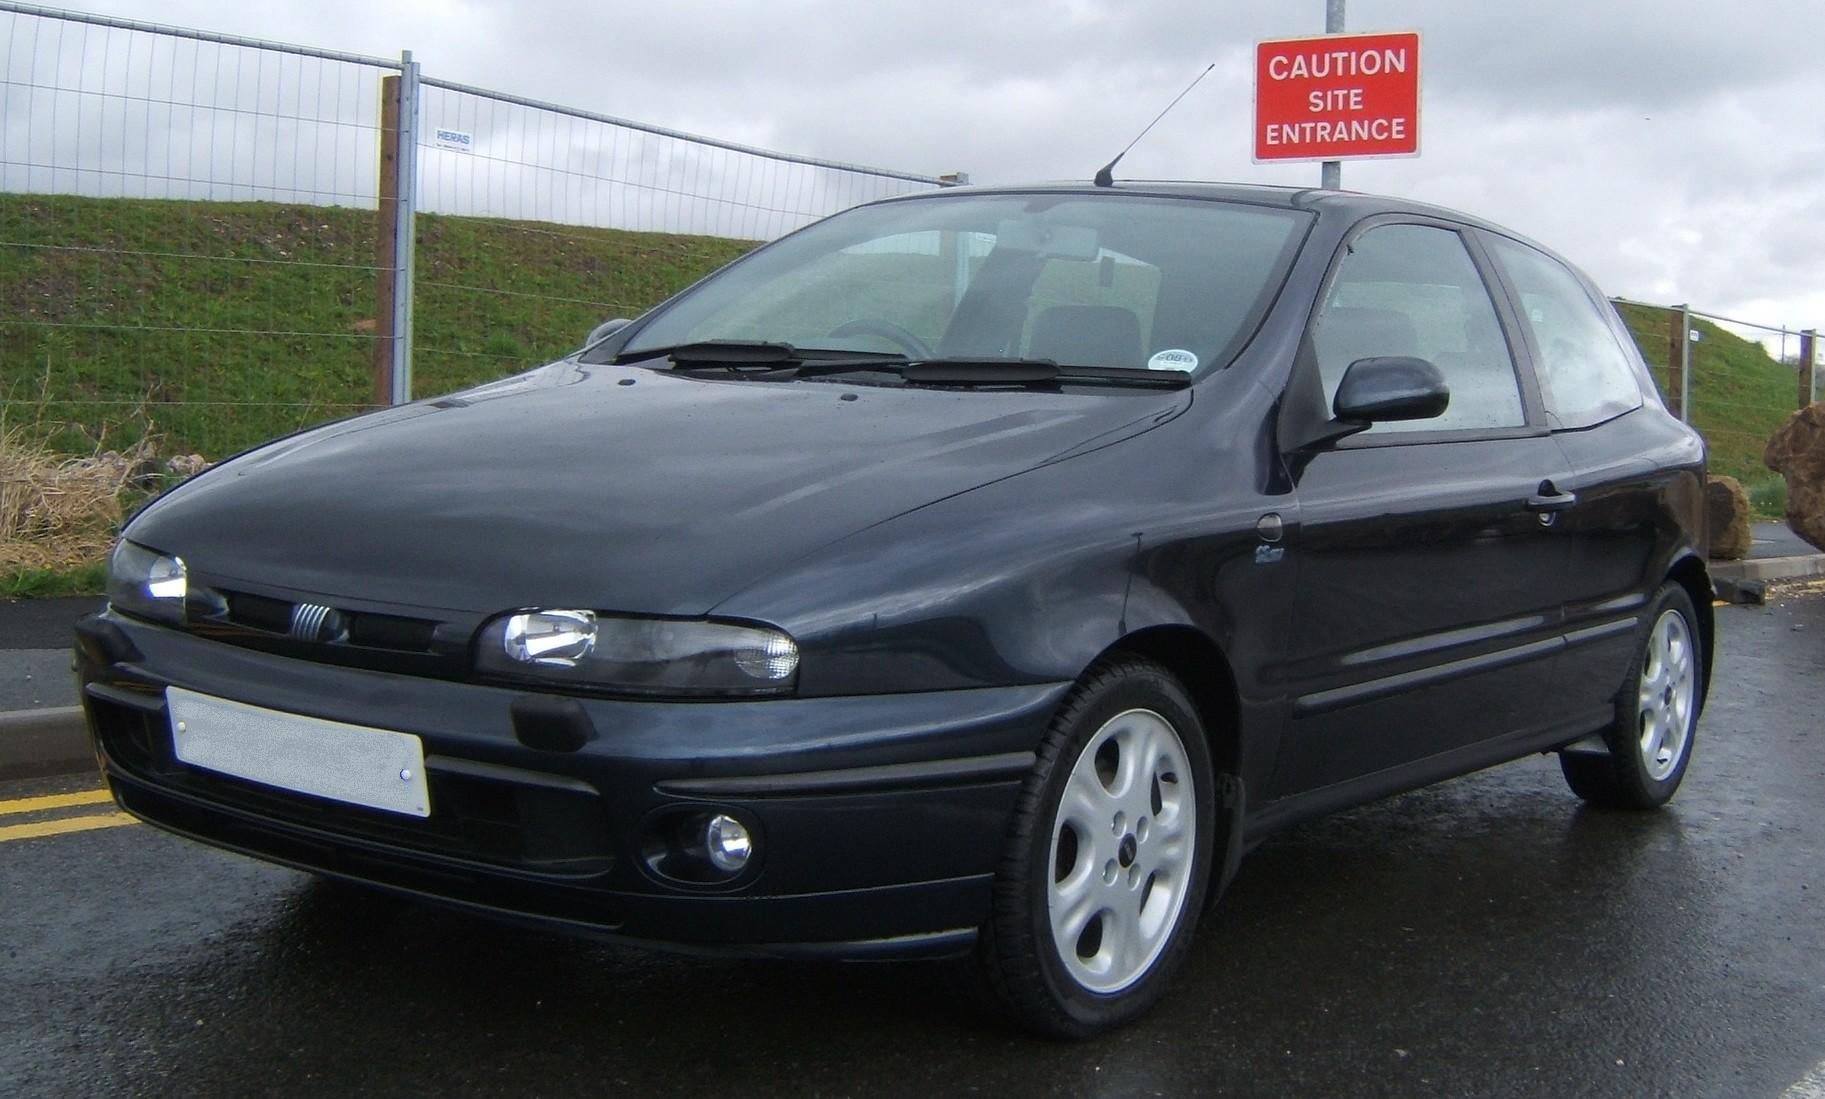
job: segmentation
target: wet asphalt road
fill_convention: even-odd
[[[1677,801],[1660,814],[1583,811],[1546,758],[1529,760],[1297,828],[1254,851],[1224,905],[1204,923],[1189,966],[1158,1011],[1123,1032],[1076,1046],[1025,1039],[955,1005],[930,967],[749,962],[678,958],[556,937],[375,896],[200,847],[138,825],[0,842],[0,1093],[21,1095],[450,1094],[1126,1095],[1781,1096],[1825,1059],[1825,593],[1761,608],[1721,608],[1722,653],[1693,768]],[[0,800],[94,786],[88,777],[0,786]]]

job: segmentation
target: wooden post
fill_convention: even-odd
[[[1669,351],[1667,365],[1669,402],[1675,412],[1682,420],[1686,419],[1686,399],[1682,367],[1687,348],[1688,334],[1687,307],[1683,305],[1669,308]]]
[[[400,76],[385,76],[381,82],[381,119],[380,130],[378,207],[376,225],[376,290],[372,355],[372,403],[380,408],[392,404],[392,372],[397,282],[396,226],[399,180]]]
[[[1816,330],[1809,329],[1801,332],[1800,339],[1798,373],[1798,407],[1804,409],[1814,401],[1813,384],[1815,360]]]

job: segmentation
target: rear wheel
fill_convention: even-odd
[[[1617,701],[1618,722],[1604,734],[1608,755],[1562,751],[1561,766],[1569,787],[1580,797],[1594,804],[1623,808],[1653,808],[1665,804],[1678,789],[1691,757],[1701,703],[1703,657],[1693,604],[1682,587],[1669,583],[1657,595],[1650,617],[1650,625]]]
[[[1125,658],[1093,669],[1055,719],[1021,797],[995,888],[993,914],[979,940],[975,963],[993,1000],[1023,1026],[1054,1037],[1081,1037],[1129,1021],[1156,1001],[1189,947],[1207,885],[1214,825],[1212,770],[1204,732],[1187,693],[1167,671],[1144,659]]]

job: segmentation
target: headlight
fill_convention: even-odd
[[[789,694],[794,689],[799,655],[795,642],[785,633],[769,627],[731,623],[604,615],[588,610],[548,609],[517,612],[494,619],[481,631],[475,665],[484,674],[582,688],[653,695],[756,696]]]
[[[107,597],[112,608],[135,616],[174,625],[182,625],[185,619],[185,606],[189,588],[186,566],[180,557],[162,555],[121,538],[110,557]]]

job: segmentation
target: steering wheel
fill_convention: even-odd
[[[898,324],[880,319],[867,318],[851,320],[830,331],[827,336],[834,337],[870,335],[885,339],[905,351],[910,359],[919,360],[928,359],[933,356],[933,351],[920,337]]]

